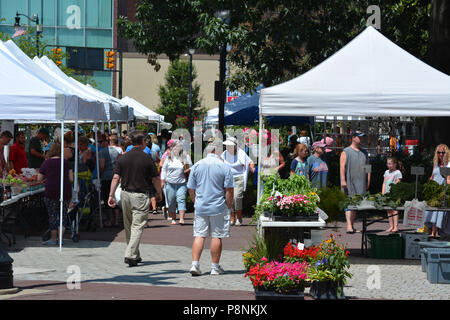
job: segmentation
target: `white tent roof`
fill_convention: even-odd
[[[450,77],[419,60],[392,42],[371,26],[367,28],[339,51],[311,70],[300,76],[281,84],[261,90],[260,101],[260,109],[262,115],[298,116],[303,115],[310,116],[323,115],[336,116],[340,115],[361,116],[450,116]]]
[[[99,108],[103,107],[102,103],[100,102],[94,97],[83,92],[79,90],[75,90],[71,87],[67,85],[63,82],[58,80],[30,59],[15,43],[9,40],[4,43],[0,41],[0,50],[7,54],[11,57],[16,61],[22,65],[34,75],[50,84],[62,92],[64,92],[81,97],[81,98],[85,100],[80,100],[80,104],[81,104],[86,108]]]
[[[205,118],[205,123],[210,124],[217,124],[218,122],[218,114],[219,108],[217,107],[218,108],[214,108],[207,111],[207,115]]]
[[[4,51],[0,50],[0,119],[7,120],[32,120],[36,121],[43,120],[47,121],[62,120],[71,120],[80,119],[82,120],[105,119],[105,113],[103,107],[96,101],[88,101],[49,82],[35,74]]]
[[[122,97],[121,101],[126,104],[134,108],[135,117],[139,119],[143,119],[147,120],[160,122],[164,121],[164,116],[160,115],[143,105],[139,102],[134,99],[127,96],[123,98]]]
[[[35,57],[33,60],[34,62],[49,73],[75,90],[83,92],[87,95],[94,97],[98,100],[102,101],[104,105],[107,116],[107,120],[116,121],[127,121],[127,110],[127,106],[122,104],[119,100],[101,91],[91,87],[83,84],[76,80],[68,76],[51,60],[45,56],[39,58]],[[128,114],[129,112],[132,116],[132,110],[128,110]]]

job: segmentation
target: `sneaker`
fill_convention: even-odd
[[[232,226],[234,226],[236,222],[235,221],[231,221],[230,224]]]
[[[59,242],[50,239],[41,243],[44,245],[57,245],[58,243]]]
[[[236,220],[235,225],[237,226],[241,226],[242,224],[243,223],[239,220]]]
[[[211,273],[209,274],[214,275],[220,275],[225,273],[224,269],[219,265],[218,267],[214,267],[211,269]]]
[[[202,273],[199,267],[200,266],[195,266],[193,265],[190,270],[191,271],[189,271],[192,276],[200,276]]]

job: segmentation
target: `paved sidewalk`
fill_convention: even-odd
[[[242,253],[252,238],[255,230],[255,226],[232,227],[232,238],[224,240],[224,248],[221,263],[227,273],[220,276],[210,276],[210,256],[208,246],[208,241],[200,262],[203,275],[199,277],[192,277],[188,272],[191,264],[192,220],[188,218],[186,226],[172,226],[158,215],[152,217],[151,228],[145,229],[140,251],[144,262],[137,267],[130,268],[122,262],[125,248],[124,231],[119,229],[104,229],[94,233],[82,233],[80,243],[74,243],[68,238],[60,253],[58,247],[43,246],[39,237],[24,238],[18,235],[17,243],[14,247],[3,246],[14,260],[14,284],[22,289],[17,295],[0,296],[0,299],[87,299],[119,299],[228,300],[254,300],[253,290],[249,280],[244,277],[245,272],[242,260]],[[353,275],[344,290],[347,297],[359,299],[450,299],[450,285],[430,284],[426,279],[426,274],[422,272],[419,260],[376,260],[358,256],[361,234],[345,235],[345,226],[339,223],[335,229],[332,225],[323,231],[323,236],[327,238],[330,232],[337,237],[342,233],[341,242],[346,243],[352,252],[350,271]],[[74,277],[73,270],[80,270],[81,290],[68,290],[66,283],[69,277]],[[380,275],[380,288],[369,289],[368,283],[376,273]],[[385,226],[381,223],[372,225],[371,228],[383,230]],[[98,237],[102,237],[108,241],[100,241]]]

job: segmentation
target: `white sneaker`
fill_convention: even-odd
[[[242,223],[238,218],[235,223],[236,226],[241,226],[242,224]]]
[[[220,275],[225,273],[224,269],[219,265],[218,267],[214,267],[211,269],[211,273],[209,274],[214,275]]]
[[[193,265],[190,270],[189,272],[190,272],[192,276],[200,276],[202,273],[199,267],[200,266],[195,266]]]

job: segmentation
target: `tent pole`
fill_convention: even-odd
[[[63,228],[63,213],[64,191],[64,120],[62,120],[61,123],[61,139],[60,141],[61,145],[61,149],[60,178],[60,222],[59,243],[59,250],[61,253],[62,249],[62,240],[63,236],[62,232]]]
[[[258,166],[257,193],[257,204],[261,203],[260,202],[261,192],[261,177],[262,167],[261,169],[262,163],[262,144],[263,126],[262,115],[260,110],[259,115],[259,137],[258,148],[259,146],[258,155]]]
[[[78,120],[79,119],[75,120],[75,151],[74,158],[75,156],[74,168],[74,184],[73,197],[75,201],[75,203],[78,199],[78,129],[79,131],[78,124]]]
[[[97,174],[97,178],[96,180],[95,187],[98,193],[99,214],[99,224],[100,228],[103,228],[102,221],[102,217],[101,198],[100,182],[99,169],[99,161],[98,152],[99,154],[98,145],[98,130],[97,123],[95,120],[94,125],[95,147],[96,149],[96,165],[97,171],[96,169]]]

